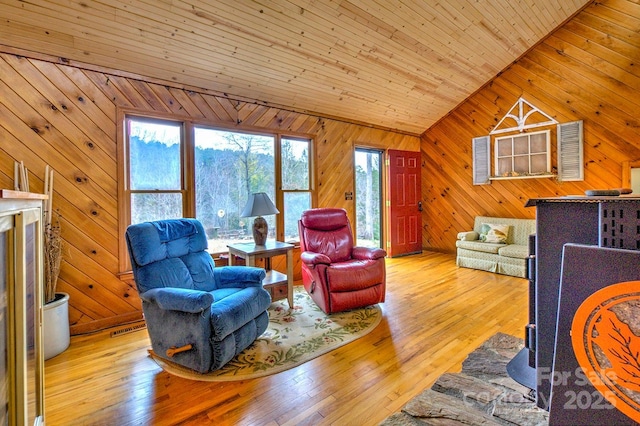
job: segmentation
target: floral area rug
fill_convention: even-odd
[[[353,341],[369,333],[380,323],[382,316],[382,309],[377,305],[340,313],[328,315],[321,311],[301,286],[296,286],[294,293],[294,309],[290,310],[286,299],[272,303],[269,309],[270,322],[267,330],[249,347],[219,370],[204,375],[161,358],[149,351],[152,359],[168,373],[188,379],[207,381],[233,381],[249,379],[270,375],[295,367]]]

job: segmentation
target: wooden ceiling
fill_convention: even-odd
[[[592,0],[190,0],[0,0],[0,43],[8,46],[49,54],[70,60],[128,72],[186,87],[199,88],[244,100],[253,100],[270,105],[420,134]]]

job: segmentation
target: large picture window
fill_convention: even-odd
[[[167,218],[194,217],[202,222],[209,241],[209,250],[213,253],[226,252],[229,243],[253,241],[251,228],[254,218],[240,217],[250,194],[264,191],[276,205],[281,214],[264,217],[269,225],[269,239],[291,242],[298,241],[297,221],[304,210],[312,207],[311,139],[280,134],[233,131],[185,122],[156,120],[130,116],[126,118],[125,157],[128,187],[125,191],[129,224]]]
[[[250,193],[264,192],[275,202],[275,167],[274,136],[248,134],[195,127],[195,184],[196,218],[202,222],[210,240],[209,245],[213,252],[225,251],[228,243],[252,239],[251,218],[245,218],[240,216]],[[269,226],[268,239],[274,239],[276,226],[274,215],[265,217]]]

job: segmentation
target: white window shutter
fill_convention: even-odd
[[[584,180],[584,166],[583,143],[583,120],[573,122],[560,124],[557,127],[558,175],[558,181],[580,181]]]
[[[483,136],[472,139],[473,172],[473,185],[477,185],[490,184],[490,136]]]

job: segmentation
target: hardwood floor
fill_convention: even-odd
[[[383,308],[384,317],[380,325],[370,334],[354,342],[293,369],[268,377],[238,382],[196,382],[172,376],[160,369],[147,355],[149,344],[146,328],[112,337],[108,331],[89,335],[73,336],[69,350],[45,363],[46,425],[269,425],[375,425],[400,409],[409,399],[428,387],[445,371],[459,371],[465,356],[498,331],[521,337],[527,320],[528,284],[524,279],[455,267],[455,255],[426,252],[422,254],[387,260],[387,296]]]

